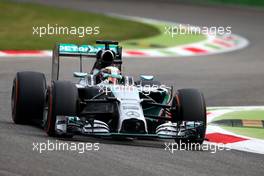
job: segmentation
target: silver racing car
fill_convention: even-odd
[[[206,107],[204,98],[202,93],[195,89],[185,89],[175,90],[170,86],[163,85],[152,76],[148,75],[141,75],[137,81],[133,77],[124,75],[121,70],[122,60],[122,49],[117,42],[109,41],[97,41],[95,45],[57,44],[53,50],[52,63],[52,79],[51,83],[48,87],[43,73],[27,71],[23,72],[18,72],[15,77],[12,90],[12,117],[14,122],[18,124],[37,124],[42,126],[49,136],[66,137],[71,137],[75,135],[120,137],[143,138],[156,138],[175,139],[176,141],[202,143],[205,137],[206,123]],[[80,67],[78,72],[74,72],[73,75],[76,79],[75,83],[63,80],[59,80],[59,74],[60,60],[66,57],[78,57],[80,60]],[[90,73],[83,72],[83,59],[90,58],[97,58]]]

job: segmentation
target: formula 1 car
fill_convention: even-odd
[[[152,76],[146,75],[141,75],[139,80],[135,81],[133,77],[123,75],[121,71],[122,59],[122,47],[118,45],[118,42],[108,41],[97,41],[95,45],[57,44],[53,50],[52,63],[52,81],[48,87],[43,73],[27,71],[17,73],[14,79],[12,91],[12,115],[13,121],[17,124],[41,124],[49,136],[64,137],[71,137],[77,135],[119,137],[144,138],[155,138],[174,139],[177,141],[203,143],[205,137],[206,125],[206,107],[204,98],[202,93],[195,89],[185,89],[175,90],[171,87],[163,85]],[[80,71],[72,74],[77,79],[77,83],[73,83],[69,81],[59,80],[59,74],[60,60],[66,57],[79,57],[80,61]],[[97,59],[90,73],[83,72],[83,59],[92,57]]]

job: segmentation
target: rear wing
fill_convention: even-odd
[[[80,61],[80,72],[82,72],[82,59],[83,57],[88,58],[96,58],[97,56],[98,51],[103,50],[111,50],[115,53],[115,57],[116,56],[114,61],[121,64],[122,62],[122,47],[118,46],[118,42],[101,40],[95,42],[99,45],[86,45],[66,44],[67,43],[56,44],[53,50],[52,59],[52,80],[58,80],[59,78],[59,73],[60,57],[79,57]]]

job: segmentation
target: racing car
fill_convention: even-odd
[[[201,143],[205,140],[206,122],[206,106],[203,94],[199,90],[193,89],[184,89],[174,90],[173,87],[162,84],[151,75],[142,75],[136,80],[131,76],[124,75],[122,72],[122,48],[116,41],[100,40],[94,45],[56,44],[53,50],[52,63],[51,83],[48,86],[44,73],[28,71],[18,72],[15,77],[13,82],[11,102],[12,102],[12,118],[15,124],[36,124],[41,125],[49,136],[56,137],[73,137],[74,135],[120,137],[141,138],[151,138],[174,139],[176,141]],[[79,71],[73,73],[73,77],[77,79],[75,82],[64,80],[59,80],[60,70],[60,60],[66,57],[79,58],[80,66]],[[83,71],[83,59],[88,58],[95,58],[95,62],[92,69],[89,73]]]

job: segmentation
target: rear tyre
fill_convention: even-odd
[[[175,122],[179,121],[192,122],[200,122],[201,124],[197,129],[197,136],[194,138],[188,139],[181,142],[197,143],[202,144],[204,140],[205,136],[206,126],[206,106],[204,98],[202,93],[199,91],[195,89],[181,89],[177,91],[179,92],[178,93],[174,99],[174,103],[177,103],[177,108],[176,108],[174,113],[173,114],[173,121]]]
[[[45,100],[46,85],[46,81],[45,76],[43,73],[27,71],[23,72],[18,72],[15,77],[13,82],[11,102],[12,113],[12,117],[13,121],[17,124],[41,124],[43,115],[43,108]]]
[[[56,133],[55,128],[55,124],[57,115],[71,116],[75,116],[78,114],[77,113],[78,91],[76,86],[70,82],[66,81],[53,81],[51,87],[49,90],[48,101],[48,106],[47,121],[45,127],[46,131],[49,136],[58,136]],[[62,137],[72,137],[72,135],[67,135],[65,136],[59,136]]]

